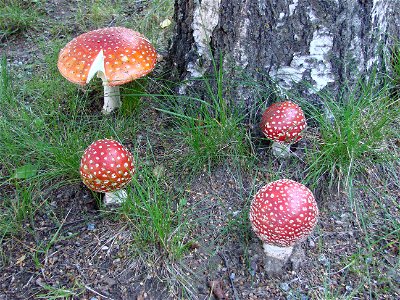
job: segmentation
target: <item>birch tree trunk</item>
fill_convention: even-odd
[[[384,52],[388,50],[395,40],[400,38],[400,0],[217,0],[175,0],[175,32],[170,56],[174,68],[181,79],[201,76],[212,69],[212,59],[218,61],[221,53],[224,58],[224,68],[229,77],[238,75],[241,69],[258,81],[269,77],[274,79],[282,88],[293,89],[310,94],[326,89],[335,90],[344,82],[350,82],[376,65],[383,71],[384,65]],[[238,87],[241,97],[251,105],[252,97],[245,97]]]

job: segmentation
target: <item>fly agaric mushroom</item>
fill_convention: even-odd
[[[121,105],[119,86],[143,76],[150,72],[154,68],[157,58],[157,54],[154,48],[148,40],[141,34],[133,30],[121,27],[109,27],[100,29],[85,33],[75,38],[66,45],[60,52],[58,62],[58,69],[63,76],[70,81],[82,85],[87,84],[96,75],[102,79],[104,88],[104,100],[103,113],[108,114]]]
[[[134,160],[132,155],[123,145],[116,141],[109,139],[102,139],[94,142],[85,150],[81,160],[80,169],[80,173],[84,184],[90,189],[97,192],[105,192],[104,203],[106,204],[121,203],[126,197],[126,192],[122,188],[131,181],[134,170]]]
[[[316,225],[318,214],[318,208],[312,192],[304,185],[292,180],[286,179],[282,179],[270,183],[261,188],[255,196],[251,204],[249,217],[253,229],[256,235],[262,240],[264,251],[266,255],[266,268],[270,273],[280,272],[282,268],[286,263],[291,255],[295,244],[308,236]]]
[[[302,109],[296,104],[290,101],[286,101],[284,102],[275,103],[266,109],[262,116],[260,126],[263,133],[267,138],[273,141],[272,151],[275,156],[284,157],[290,153],[290,144],[297,142],[302,138],[301,133],[306,127],[307,123]]]

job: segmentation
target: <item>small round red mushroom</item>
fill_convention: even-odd
[[[282,179],[270,183],[260,189],[255,196],[251,204],[249,217],[253,229],[255,233],[263,242],[264,251],[266,255],[265,259],[265,271],[273,273],[279,273],[290,257],[292,253],[294,244],[300,241],[311,233],[316,224],[318,215],[318,210],[316,202],[312,193],[308,188],[301,184],[292,180],[286,179]]]
[[[262,131],[266,137],[276,142],[289,143],[294,143],[301,139],[301,133],[306,127],[307,123],[303,112],[300,106],[290,101],[275,103],[268,107],[263,114],[260,126]]]
[[[306,127],[307,123],[303,112],[300,106],[290,101],[285,101],[283,102],[274,103],[266,109],[262,116],[260,126],[263,133],[266,137],[274,142],[273,149],[274,152],[277,156],[286,154],[285,150],[289,153],[289,145],[298,141],[302,138],[301,133]],[[274,149],[279,148],[281,149]]]
[[[134,160],[132,154],[121,144],[115,140],[107,139],[102,139],[94,142],[85,150],[81,160],[80,169],[80,173],[84,184],[90,189],[97,192],[111,193],[121,189],[131,181],[133,174],[135,170],[134,165]]]
[[[75,38],[66,45],[59,53],[58,68],[61,74],[70,81],[81,85],[85,85],[97,74],[103,81],[105,97],[105,101],[103,111],[109,113],[120,105],[119,85],[126,83],[143,76],[149,73],[154,67],[156,63],[157,54],[154,48],[151,44],[144,36],[137,32],[127,28],[119,27],[111,27],[109,28],[104,28],[85,33]]]
[[[313,229],[317,222],[318,210],[315,199],[311,191],[304,185],[295,181],[287,179],[282,179],[270,183],[261,188],[255,196],[251,204],[250,211],[250,220],[254,231],[259,238],[265,243],[281,247],[290,247],[308,235]]]

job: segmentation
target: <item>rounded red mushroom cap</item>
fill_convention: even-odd
[[[288,144],[296,142],[302,138],[301,133],[306,127],[307,123],[303,112],[300,106],[290,101],[286,101],[284,102],[275,103],[266,109],[262,116],[260,127],[265,136],[275,142],[287,143]]]
[[[287,179],[282,179],[270,183],[261,188],[255,196],[251,204],[250,211],[250,219],[254,232],[264,243],[281,247],[287,247],[292,246],[298,241],[307,236],[313,229],[317,221],[318,211],[317,204],[311,191],[305,186],[295,181]]]
[[[61,74],[67,79],[72,82],[83,85],[89,82],[94,75],[99,71],[104,72],[104,79],[110,87],[123,84],[145,75],[153,69],[156,63],[157,54],[154,48],[148,40],[141,34],[133,30],[121,27],[109,27],[85,33],[75,38],[66,45],[59,53],[58,68]]]
[[[97,192],[112,192],[121,188],[131,181],[134,170],[134,160],[132,155],[123,145],[116,141],[109,139],[102,139],[94,142],[85,150],[81,160],[80,169],[80,173],[84,184],[90,189]]]

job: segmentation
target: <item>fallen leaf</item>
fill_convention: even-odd
[[[17,259],[16,263],[17,265],[21,265],[24,260],[25,260],[26,256],[25,254],[23,255],[19,258]]]
[[[226,299],[225,295],[222,288],[222,284],[221,281],[215,280],[211,281],[209,281],[208,284],[211,290],[211,291],[218,300],[222,300]]]
[[[142,292],[137,296],[137,300],[145,300],[147,297],[147,293],[143,290],[144,291],[140,291]]]
[[[161,28],[165,28],[171,25],[172,22],[168,19],[166,19],[160,23],[160,26]]]

